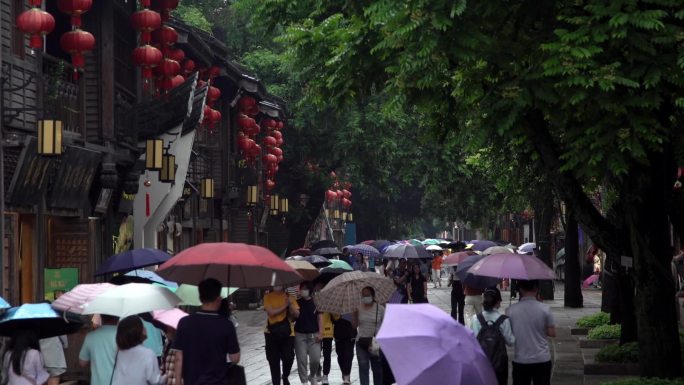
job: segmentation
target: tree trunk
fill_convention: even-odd
[[[565,256],[564,305],[565,307],[578,308],[583,307],[583,297],[581,287],[582,282],[580,278],[581,269],[579,257],[579,240],[578,225],[576,220],[573,215],[571,208],[567,206],[566,224],[565,233]]]
[[[553,270],[553,265],[551,255],[551,228],[554,214],[553,195],[550,185],[545,184],[537,190],[539,194],[535,200],[534,210],[535,212],[535,235],[537,250],[537,257],[549,266]],[[544,300],[554,300],[553,281],[540,281],[540,294]]]

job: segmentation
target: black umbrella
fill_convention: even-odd
[[[428,251],[424,245],[417,245],[413,247],[415,247],[419,258],[427,258],[431,259],[435,257],[434,256],[430,251]]]
[[[320,255],[310,255],[312,256],[307,256],[301,259],[308,262],[314,266],[318,268],[319,268],[331,265],[332,262],[331,262],[326,258]]]
[[[462,261],[458,265],[456,272],[456,274],[464,284],[474,288],[483,289],[497,285],[501,280],[497,278],[482,276],[471,274],[468,271],[472,266],[480,260],[486,257],[485,255],[479,255],[475,254],[468,257]]]
[[[30,303],[9,309],[0,319],[0,336],[11,336],[18,330],[31,330],[35,331],[40,339],[45,338],[74,333],[81,329],[83,323],[80,317],[72,313],[65,313],[55,310],[47,303]]]
[[[314,243],[310,245],[310,250],[315,250],[323,248],[336,248],[339,246],[332,240],[321,240]],[[315,251],[314,254],[316,254]]]
[[[393,243],[387,240],[377,240],[372,243],[371,242],[371,246],[375,248],[379,251],[381,252],[385,251],[383,249],[389,245]]]
[[[320,248],[313,251],[313,255],[326,256],[331,255],[329,256],[335,255],[339,255],[343,253],[340,250],[335,247],[323,247],[325,248]]]

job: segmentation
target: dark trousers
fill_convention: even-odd
[[[290,336],[283,338],[275,338],[265,332],[265,347],[267,362],[268,360],[273,385],[280,385],[281,381],[281,370],[280,365],[282,360],[282,378],[286,379],[290,374],[293,364],[295,355],[294,352],[294,337]],[[290,382],[284,381],[285,385]]]
[[[495,372],[497,379],[498,385],[507,385],[508,377],[508,362],[506,362],[504,368],[500,368],[499,370],[495,370]]]
[[[512,375],[513,381],[513,385],[528,385],[532,384],[537,385],[550,385],[552,362],[548,361],[542,363],[524,364],[513,362],[513,370]]]
[[[331,360],[332,344],[333,338],[324,338],[322,341],[322,365],[319,366],[318,374],[320,377],[321,373],[326,376],[329,375],[331,367]]]
[[[393,385],[396,381],[388,361],[382,352],[381,352],[382,374],[382,384],[385,385]]]
[[[337,357],[338,364],[342,373],[342,375],[347,376],[351,374],[352,364],[354,356],[354,338],[344,338],[342,339],[335,339],[335,345]]]
[[[451,302],[451,316],[463,325],[465,325],[464,320],[464,315],[465,297],[462,285],[460,281],[452,281]]]

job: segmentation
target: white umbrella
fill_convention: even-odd
[[[201,303],[199,299],[199,293],[198,286],[186,284],[181,284],[175,292],[175,294],[181,299],[180,305],[201,306]],[[221,291],[221,297],[226,298],[233,293],[239,289],[237,288],[233,288],[223,287]]]
[[[86,304],[84,309],[83,314],[105,314],[115,316],[122,318],[131,315],[149,312],[156,310],[162,310],[175,308],[181,301],[179,297],[164,287],[147,284],[137,283],[131,283],[111,289],[96,297],[90,302]]]
[[[431,245],[426,247],[426,250],[431,251],[443,251],[443,248],[437,245]]]

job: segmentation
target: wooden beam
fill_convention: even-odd
[[[114,140],[114,114],[115,92],[115,84],[114,30],[114,14],[113,1],[99,1],[94,3],[99,5],[100,10],[99,17],[101,25],[101,36],[99,37],[101,54],[101,64],[100,69],[101,87],[102,135],[105,140]]]

